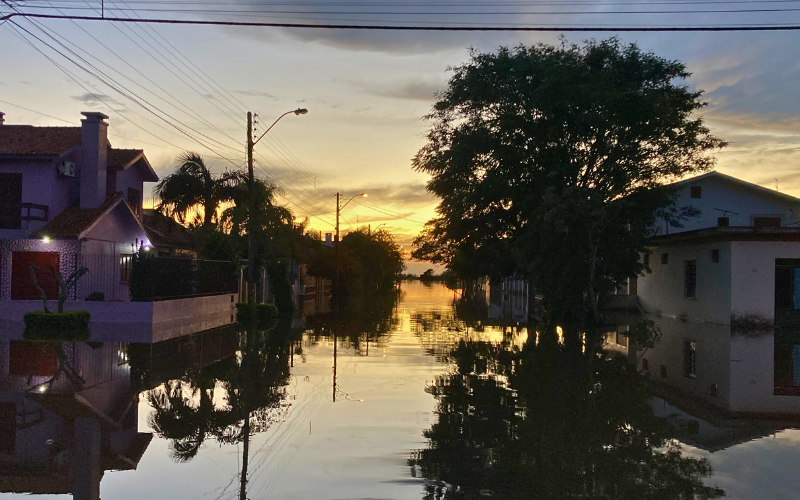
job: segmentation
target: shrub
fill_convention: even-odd
[[[105,297],[103,292],[92,292],[83,300],[88,301],[104,301]]]
[[[25,314],[24,321],[26,326],[23,338],[27,340],[52,340],[72,342],[77,341],[88,341],[90,333],[89,329],[90,315],[89,311],[68,311],[57,313],[50,313],[42,311],[35,311]]]
[[[278,310],[276,306],[272,304],[257,304],[254,306],[250,304],[241,302],[236,304],[237,314],[237,323],[242,326],[256,326],[257,328],[266,330],[274,328],[278,320]]]

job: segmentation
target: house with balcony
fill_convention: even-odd
[[[81,299],[93,292],[101,292],[110,300],[127,300],[126,279],[131,255],[138,247],[151,245],[141,220],[143,184],[159,180],[142,150],[113,148],[109,142],[107,116],[97,112],[84,112],[81,127],[45,127],[6,124],[0,117],[0,300],[38,299],[40,295],[31,278],[31,264],[38,266],[37,280],[50,299],[57,297],[57,282],[47,269],[51,267],[66,276],[80,266],[86,266],[90,272],[81,281],[73,299]]]

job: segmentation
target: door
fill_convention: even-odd
[[[39,268],[35,272],[38,284],[45,292],[48,299],[54,300],[58,298],[58,282],[50,270],[52,268],[59,272],[60,254],[53,252],[12,252],[11,300],[36,300],[41,299],[41,294],[34,284],[31,274],[31,263]]]

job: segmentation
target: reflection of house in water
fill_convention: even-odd
[[[19,341],[0,343],[0,492],[47,494],[72,494],[77,499],[98,499],[101,479],[106,471],[135,469],[151,438],[151,434],[138,432],[138,397],[132,388],[128,358],[128,344],[108,343],[98,345]]]
[[[319,276],[313,276],[308,273],[308,264],[294,263],[294,271],[296,278],[295,282],[292,286],[296,309],[296,317],[304,319],[310,315],[331,312],[330,302],[332,297],[330,280]]]
[[[502,279],[492,279],[489,283],[489,318],[509,320],[515,322],[527,322],[528,318],[529,294],[529,286],[527,281],[518,277],[509,277]]]
[[[63,343],[20,341],[0,342],[0,492],[44,494],[72,494],[75,499],[99,499],[100,483],[106,471],[131,470],[136,468],[152,437],[151,433],[140,433],[138,427],[139,392],[234,355],[239,346],[239,335],[235,328],[218,328],[154,344],[102,343]]]

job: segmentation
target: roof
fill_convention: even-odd
[[[788,242],[800,241],[800,227],[766,227],[756,228],[752,226],[716,226],[694,230],[677,232],[667,235],[654,236],[648,239],[647,246],[655,246],[679,243],[690,241],[694,244],[705,242],[724,241],[775,241]]]
[[[142,217],[142,222],[149,240],[151,244],[157,247],[188,249],[193,249],[194,243],[194,235],[185,227],[173,219],[165,216],[153,210],[144,210]]]
[[[0,154],[5,155],[59,155],[81,142],[81,127],[42,127],[26,125],[0,125]]]
[[[107,166],[113,168],[121,170],[124,169],[132,164],[141,157],[143,156],[143,150],[135,149],[118,149],[109,147],[107,157]]]
[[[106,200],[100,207],[93,209],[87,209],[76,206],[69,206],[41,228],[32,233],[31,237],[36,238],[48,237],[52,239],[71,239],[80,238],[87,230],[91,229],[99,219],[114,208],[123,200],[122,193],[117,192],[108,196]]]
[[[715,171],[711,172],[672,183],[667,186],[672,187],[680,187],[687,184],[694,184],[703,180],[714,178],[729,182],[745,188],[753,190],[765,195],[778,197],[796,204],[800,204],[800,198],[796,197],[752,183],[748,182],[732,176]]]

